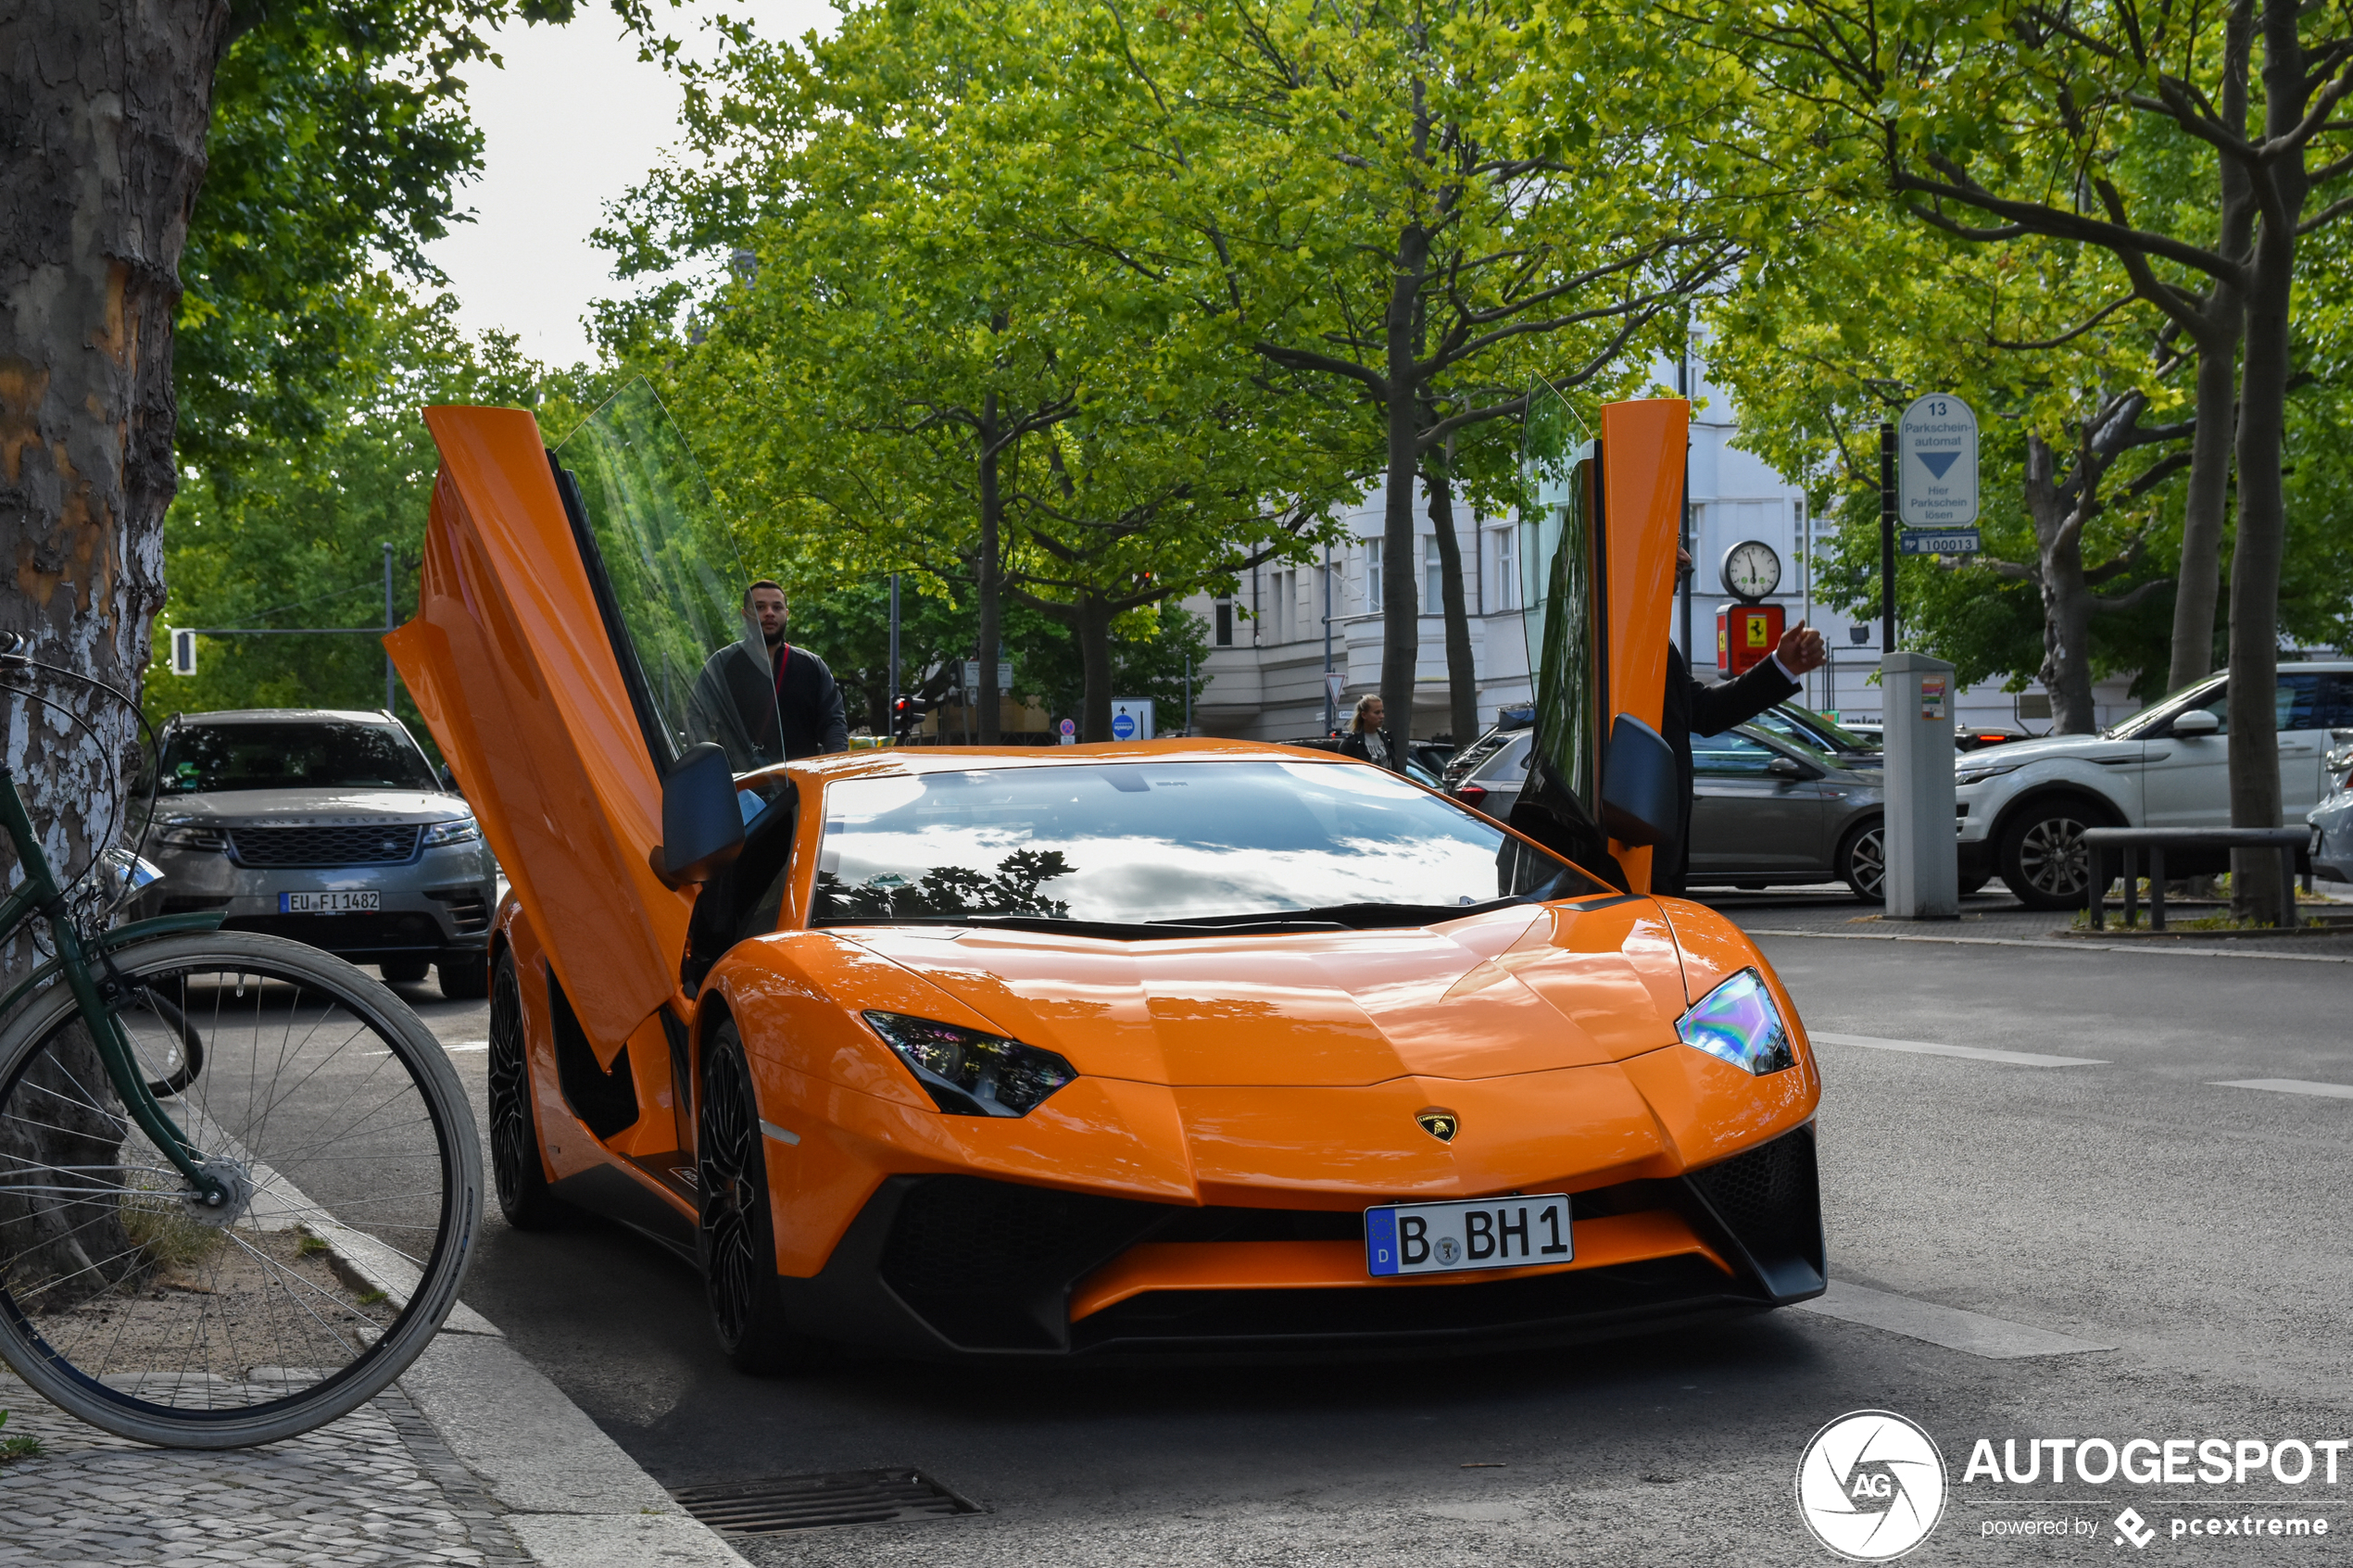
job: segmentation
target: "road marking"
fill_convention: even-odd
[[[1808,1038],[1817,1042],[1909,1053],[1964,1058],[2040,1068],[2067,1067],[2107,1064],[2106,1059],[2086,1059],[1974,1047],[1882,1038],[1809,1030]]]
[[[2094,1343],[2047,1330],[1835,1280],[1822,1297],[1795,1304],[1799,1310],[1858,1323],[1989,1359],[2007,1359],[2112,1350],[2116,1346]]]
[[[2237,1081],[2219,1081],[2208,1086],[2224,1086],[2327,1098],[2353,1098],[2353,1085],[2319,1082],[2280,1079],[2259,1079]]]
[[[2353,964],[2353,956],[2178,947],[2157,943],[2135,944],[2048,939],[1984,938],[1887,933],[1833,932],[1797,929],[1746,927],[1743,929],[1749,936],[1796,937],[1835,940],[1867,940],[2036,948],[2045,951],[2090,951],[2171,956],[2197,956],[2263,960]]]

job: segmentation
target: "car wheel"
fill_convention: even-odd
[[[1848,833],[1838,850],[1832,869],[1839,879],[1844,882],[1858,898],[1877,904],[1885,901],[1886,848],[1883,819],[1874,819],[1859,824]]]
[[[1974,879],[1963,878],[1957,889],[1959,896],[1966,897],[1980,891],[1991,878],[1990,873],[1977,875]]]
[[[776,1267],[773,1208],[766,1178],[762,1131],[740,1037],[731,1021],[717,1027],[705,1058],[698,1123],[698,1186],[700,1197],[699,1251],[713,1328],[723,1351],[737,1370],[758,1375],[799,1370],[818,1360],[816,1344],[791,1328],[782,1309]]]
[[[510,955],[501,954],[497,967],[487,1041],[488,1114],[492,1174],[500,1209],[510,1225],[522,1230],[546,1229],[556,1223],[565,1206],[551,1194],[535,1124],[534,1097],[528,1071],[526,1034],[516,966]]]
[[[2104,824],[2106,816],[2082,801],[2064,797],[2033,804],[2019,814],[2002,835],[1998,862],[2000,877],[2022,904],[2031,909],[2049,911],[2084,906],[2089,879],[2088,853],[2082,838],[2086,828]]]
[[[487,954],[459,960],[443,960],[437,964],[439,987],[446,998],[455,1000],[480,999],[489,994],[491,981]]]
[[[424,980],[431,966],[428,960],[383,960],[378,966],[383,978],[388,984],[413,984]]]

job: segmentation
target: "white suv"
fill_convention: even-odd
[[[2226,677],[2218,675],[2168,697],[2098,735],[2054,736],[2008,744],[1958,757],[1957,777],[1961,885],[1996,874],[2030,908],[2057,909],[2082,906],[2089,872],[2080,834],[2091,826],[2204,827],[2230,825]],[[2285,662],[2279,670],[2275,711],[2284,822],[2301,824],[2325,794],[2322,762],[2333,727],[2353,726],[2353,660]],[[2177,853],[2167,858],[2169,876],[2226,870],[2222,856],[2196,861]]]

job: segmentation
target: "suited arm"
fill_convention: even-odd
[[[1714,735],[1752,719],[1801,690],[1799,684],[1786,676],[1773,660],[1767,658],[1733,682],[1713,685],[1691,679],[1691,733],[1694,735]]]

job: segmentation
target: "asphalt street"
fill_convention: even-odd
[[[1102,1563],[1816,1563],[1834,1561],[1801,1524],[1792,1481],[1809,1436],[1846,1411],[1881,1408],[1917,1421],[1940,1445],[1952,1483],[1940,1525],[1907,1561],[1951,1563],[2136,1559],[2325,1562],[2353,1560],[2353,1454],[2294,1485],[2258,1466],[2244,1483],[2003,1482],[1963,1473],[1980,1438],[2024,1463],[2032,1439],[2306,1441],[2353,1437],[2346,1214],[2353,1098],[2220,1085],[2250,1080],[2353,1085],[2353,964],[2004,944],[1838,939],[1840,930],[1891,934],[1854,906],[1821,935],[1760,937],[1813,1032],[1881,1044],[1821,1044],[1823,1189],[1834,1281],[1910,1332],[1793,1310],[1696,1333],[1510,1357],[1233,1371],[1001,1373],[859,1361],[804,1380],[762,1381],[734,1374],[713,1348],[697,1277],[660,1248],[598,1221],[526,1236],[492,1220],[465,1295],[637,1461],[668,1486],[914,1465],[991,1511],[927,1524],[832,1528],[742,1542],[759,1563],[1092,1564]],[[480,1099],[487,1009],[409,988]],[[2018,1324],[2113,1348],[2007,1357],[1955,1349],[1952,1308],[1996,1320],[1981,1349]],[[2330,1537],[2246,1537],[2274,1517],[2329,1520]],[[2230,1516],[2243,1526],[2223,1539],[2172,1538],[2171,1524]],[[2090,1061],[2064,1067],[1894,1047],[1924,1045]],[[1787,929],[1788,908],[1766,898],[1738,910],[1752,928]],[[2145,1524],[2129,1544],[2115,1521],[2129,1505]]]

